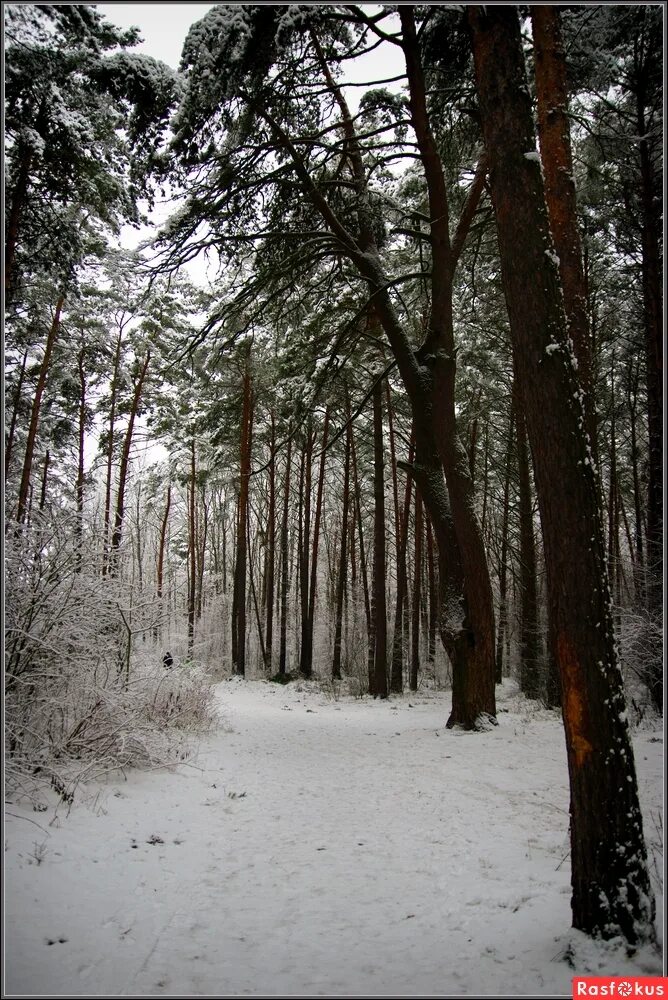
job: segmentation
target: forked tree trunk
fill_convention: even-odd
[[[30,481],[42,399],[46,383],[52,352],[59,331],[61,312],[65,300],[65,296],[61,294],[57,301],[51,325],[48,333],[32,406],[18,499],[17,520],[19,524],[23,522],[26,514],[30,485]]]
[[[544,542],[551,640],[561,679],[571,798],[572,923],[583,932],[608,938],[620,935],[632,943],[654,939],[654,902],[648,872],[632,745],[627,721],[622,678],[614,642],[603,533],[596,478],[587,449],[585,418],[569,347],[558,268],[546,251],[552,245],[540,167],[528,154],[536,147],[517,8],[504,6],[468,7],[481,120],[490,164],[490,182],[497,225],[503,285],[509,313],[514,362],[531,445]]]
[[[412,10],[400,7],[411,96],[411,111],[429,191],[433,266],[431,318],[425,344],[416,353],[395,309],[379,254],[374,231],[374,211],[369,198],[366,170],[349,107],[332,77],[315,33],[311,35],[326,83],[341,112],[347,154],[357,198],[358,237],[345,228],[313,180],[300,153],[280,125],[265,109],[260,112],[291,161],[310,199],[367,285],[378,317],[393,351],[415,417],[416,463],[410,470],[421,492],[435,531],[439,550],[441,601],[441,636],[453,666],[453,705],[448,725],[475,729],[495,718],[494,666],[494,619],[491,589],[483,542],[474,511],[472,486],[457,432],[454,408],[455,355],[452,322],[452,279],[454,268],[483,190],[486,166],[480,163],[451,244],[449,233],[447,193],[438,151],[427,119],[425,90]],[[449,478],[446,492],[444,467]]]

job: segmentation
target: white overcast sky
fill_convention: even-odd
[[[201,18],[215,4],[185,3],[165,3],[157,2],[140,4],[132,3],[118,3],[96,4],[97,9],[110,21],[117,26],[125,28],[133,26],[139,27],[144,41],[136,49],[163,61],[175,69],[179,66],[182,47],[190,25]]]

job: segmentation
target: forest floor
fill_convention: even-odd
[[[562,728],[558,716],[527,703],[507,687],[500,697],[500,726],[486,733],[470,734],[445,730],[449,695],[427,692],[383,702],[329,696],[311,685],[232,681],[217,686],[222,718],[218,730],[204,737],[194,760],[171,770],[118,774],[92,789],[68,812],[35,813],[29,804],[10,803],[5,828],[5,995],[399,995],[570,995],[573,974],[660,975],[661,960],[647,948],[630,960],[615,946],[596,944],[570,929],[567,772]],[[663,736],[659,724],[634,734],[646,833],[656,882],[662,869]],[[564,959],[568,949],[574,954],[574,969]]]

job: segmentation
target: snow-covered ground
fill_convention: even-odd
[[[29,804],[8,803],[5,833],[6,995],[451,995],[570,995],[573,970],[562,957],[570,943],[575,951],[577,973],[660,975],[660,959],[647,949],[630,961],[615,948],[596,945],[569,929],[568,793],[563,733],[557,716],[528,706],[510,691],[501,699],[500,727],[484,734],[445,731],[448,696],[434,693],[381,702],[332,698],[310,686],[245,683],[234,679],[217,688],[223,716],[219,730],[204,739],[197,759],[172,771],[115,775],[107,785],[88,788],[86,798],[69,811],[35,813]],[[663,742],[661,732],[640,731],[635,741],[646,832],[657,866],[662,809]]]

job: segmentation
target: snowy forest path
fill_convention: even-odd
[[[218,686],[222,717],[221,729],[205,737],[193,762],[169,772],[131,773],[104,786],[93,809],[78,806],[43,838],[30,824],[12,820],[6,844],[8,990],[17,992],[134,995],[528,993],[568,993],[572,971],[561,959],[569,935],[568,798],[563,732],[556,714],[522,708],[521,699],[501,700],[501,726],[486,734],[446,731],[448,696],[435,692],[385,701],[333,699],[312,685],[253,683],[233,679]],[[650,733],[639,733],[639,768],[648,811],[661,808],[661,746]],[[46,840],[40,861],[29,853],[37,838]],[[621,966],[619,972],[638,973],[638,966]]]

